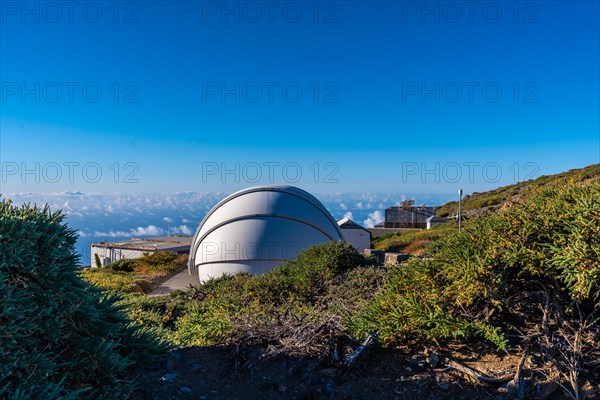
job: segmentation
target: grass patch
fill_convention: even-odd
[[[132,272],[127,272],[115,271],[108,268],[90,269],[80,272],[83,279],[101,289],[109,291],[114,291],[124,293],[136,293],[140,294],[152,292],[153,288],[152,281],[141,278]]]
[[[104,290],[115,291],[122,293],[148,293],[152,291],[154,286],[153,282],[155,279],[164,277],[174,273],[182,269],[187,264],[187,255],[178,255],[168,252],[157,252],[153,253],[145,253],[142,257],[135,259],[125,259],[114,262],[100,268],[89,268],[82,271],[81,276],[85,280]]]
[[[405,230],[395,233],[390,233],[373,239],[372,244],[375,249],[379,250],[409,254],[416,256],[427,256],[432,254],[433,250],[432,245],[453,231],[457,230],[457,223],[450,221],[436,226],[432,229],[428,230]]]

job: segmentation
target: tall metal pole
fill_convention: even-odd
[[[459,233],[461,230],[461,216],[461,202],[463,190],[462,189],[458,189],[459,200],[458,217],[458,227]]]

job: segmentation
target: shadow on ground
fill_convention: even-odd
[[[312,359],[279,354],[274,356],[267,346],[248,346],[242,349],[238,346],[208,346],[183,348],[174,351],[155,364],[137,373],[136,383],[138,388],[130,400],[161,399],[193,399],[197,400],[254,399],[295,399],[299,400],[320,399],[505,399],[514,397],[498,393],[498,387],[480,385],[468,381],[458,374],[439,368],[423,368],[415,360],[415,349],[394,350],[379,348],[372,349],[351,369]]]

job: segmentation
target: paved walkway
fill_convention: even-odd
[[[149,296],[156,296],[167,295],[171,292],[175,290],[186,290],[190,288],[190,285],[199,285],[198,275],[194,276],[189,274],[187,268],[181,272],[175,275],[163,283],[150,293]]]

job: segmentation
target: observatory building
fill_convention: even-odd
[[[301,251],[315,244],[342,240],[343,236],[336,222],[320,201],[306,191],[290,186],[261,186],[242,190],[231,195],[219,202],[205,217],[200,224],[193,238],[189,256],[188,267],[190,274],[198,275],[200,281],[225,274],[233,274],[237,272],[247,272],[255,274],[261,274],[279,265],[285,261],[296,258]]]
[[[345,241],[353,246],[357,251],[362,252],[367,249],[371,248],[371,242],[372,236],[371,232],[352,220],[348,218],[344,218],[337,222],[343,235]]]

